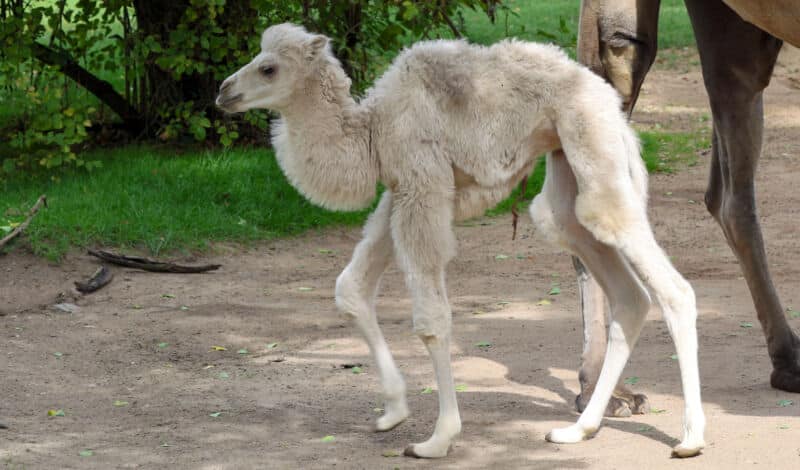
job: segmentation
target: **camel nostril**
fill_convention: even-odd
[[[220,93],[224,93],[227,89],[229,89],[232,84],[232,81],[227,81],[227,80],[223,82],[220,87]]]

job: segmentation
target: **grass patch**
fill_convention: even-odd
[[[65,175],[58,181],[25,178],[0,183],[0,226],[6,225],[3,220],[18,221],[40,194],[47,194],[49,208],[41,211],[26,232],[26,238],[35,253],[57,261],[71,246],[84,247],[93,244],[143,248],[153,255],[174,250],[205,250],[212,241],[244,242],[271,239],[333,224],[349,225],[362,223],[368,211],[350,213],[326,211],[309,203],[289,185],[279,168],[270,149],[241,149],[180,156],[146,147],[127,147],[115,150],[96,152],[90,157],[103,161],[103,168],[89,174],[81,173]]]
[[[507,0],[503,3],[508,9],[500,9],[494,25],[483,12],[465,9],[462,13],[466,35],[473,43],[490,44],[510,36],[533,41],[557,43],[567,48],[574,58],[574,43],[577,32],[580,7],[580,0],[553,0],[547,1]],[[682,0],[661,0],[658,37],[660,49],[695,47],[694,36],[685,6]]]
[[[708,133],[700,130],[693,132],[667,132],[645,131],[639,133],[642,149],[642,155],[649,173],[673,173],[682,167],[698,165],[698,151],[702,149],[708,149],[711,145]]]

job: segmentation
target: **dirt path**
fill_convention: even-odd
[[[427,438],[437,414],[436,393],[420,393],[435,384],[430,364],[421,342],[411,334],[409,302],[396,268],[387,273],[378,306],[382,326],[408,383],[412,417],[394,431],[377,435],[369,430],[380,402],[377,373],[356,328],[334,311],[333,281],[347,261],[360,232],[341,229],[263,245],[246,252],[222,247],[206,260],[225,264],[218,273],[193,276],[148,274],[119,268],[111,286],[79,302],[80,310],[72,315],[47,308],[59,292],[94,270],[94,262],[77,253],[59,267],[17,252],[0,259],[0,415],[11,428],[0,432],[0,461],[8,468],[515,468],[800,468],[800,397],[768,387],[769,364],[763,338],[736,262],[702,204],[708,155],[697,166],[651,179],[651,216],[659,239],[698,292],[701,368],[709,447],[701,457],[687,461],[669,460],[670,447],[680,437],[682,404],[677,364],[669,357],[674,351],[659,313],[652,312],[625,376],[638,378],[637,386],[662,413],[608,420],[596,439],[568,447],[545,443],[544,433],[573,420],[581,335],[570,259],[534,237],[529,222],[516,242],[511,242],[509,216],[457,228],[461,253],[450,266],[448,283],[454,311],[454,366],[464,427],[450,457],[435,463],[381,455]],[[767,94],[767,141],[758,179],[758,194],[773,274],[784,303],[800,309],[800,191],[800,90],[796,89],[800,59],[787,58]],[[687,72],[660,69],[650,75],[635,118],[639,126],[684,129],[708,126],[706,100],[696,65]],[[340,367],[344,364],[363,364],[361,375]],[[548,296],[552,283],[560,283],[561,295]],[[64,417],[47,417],[48,410],[64,410]],[[493,343],[489,349],[475,347],[481,340]],[[547,297],[551,305],[536,305]]]

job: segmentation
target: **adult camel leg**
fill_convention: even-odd
[[[383,388],[385,413],[376,422],[376,431],[387,431],[401,423],[409,414],[406,399],[406,387],[402,376],[396,365],[378,324],[375,312],[375,300],[380,279],[392,258],[393,249],[389,225],[392,205],[392,193],[386,190],[374,213],[370,217],[364,229],[364,238],[356,247],[351,261],[337,279],[336,288],[336,303],[339,309],[353,318],[367,341],[378,368]]]
[[[605,295],[600,285],[578,256],[572,256],[573,262],[578,278],[579,295],[583,324],[584,341],[579,374],[579,381],[581,390],[575,401],[576,407],[579,412],[584,411],[595,389],[603,363],[608,342],[606,309],[608,308]],[[616,387],[605,411],[605,416],[618,417],[629,417],[633,414],[646,414],[650,408],[646,395],[633,392],[620,381]],[[570,251],[578,253],[574,248]],[[559,150],[558,155],[564,155]]]
[[[624,110],[631,114],[646,75],[655,58],[657,49],[657,31],[660,0],[582,0],[578,44],[578,60],[615,87],[622,97]],[[606,302],[602,290],[578,257],[572,257],[577,273],[584,330],[584,346],[579,376],[581,391],[576,400],[576,408],[583,412],[595,388],[605,356],[607,333]],[[650,407],[645,395],[634,393],[622,383],[618,383],[605,412],[607,416],[623,417],[648,412]]]
[[[719,0],[685,0],[698,44],[706,88],[709,96],[714,124],[711,171],[706,198],[707,208],[720,225],[729,245],[737,256],[753,299],[757,315],[765,335],[772,364],[771,385],[782,390],[800,392],[800,341],[788,324],[770,275],[756,208],[754,177],[761,150],[763,134],[763,90],[768,85],[781,44],[779,40],[743,20]]]

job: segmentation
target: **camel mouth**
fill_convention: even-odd
[[[224,96],[223,94],[219,94],[215,102],[216,106],[225,111],[233,111],[230,106],[242,100],[243,95],[244,94],[240,93],[232,96]]]

